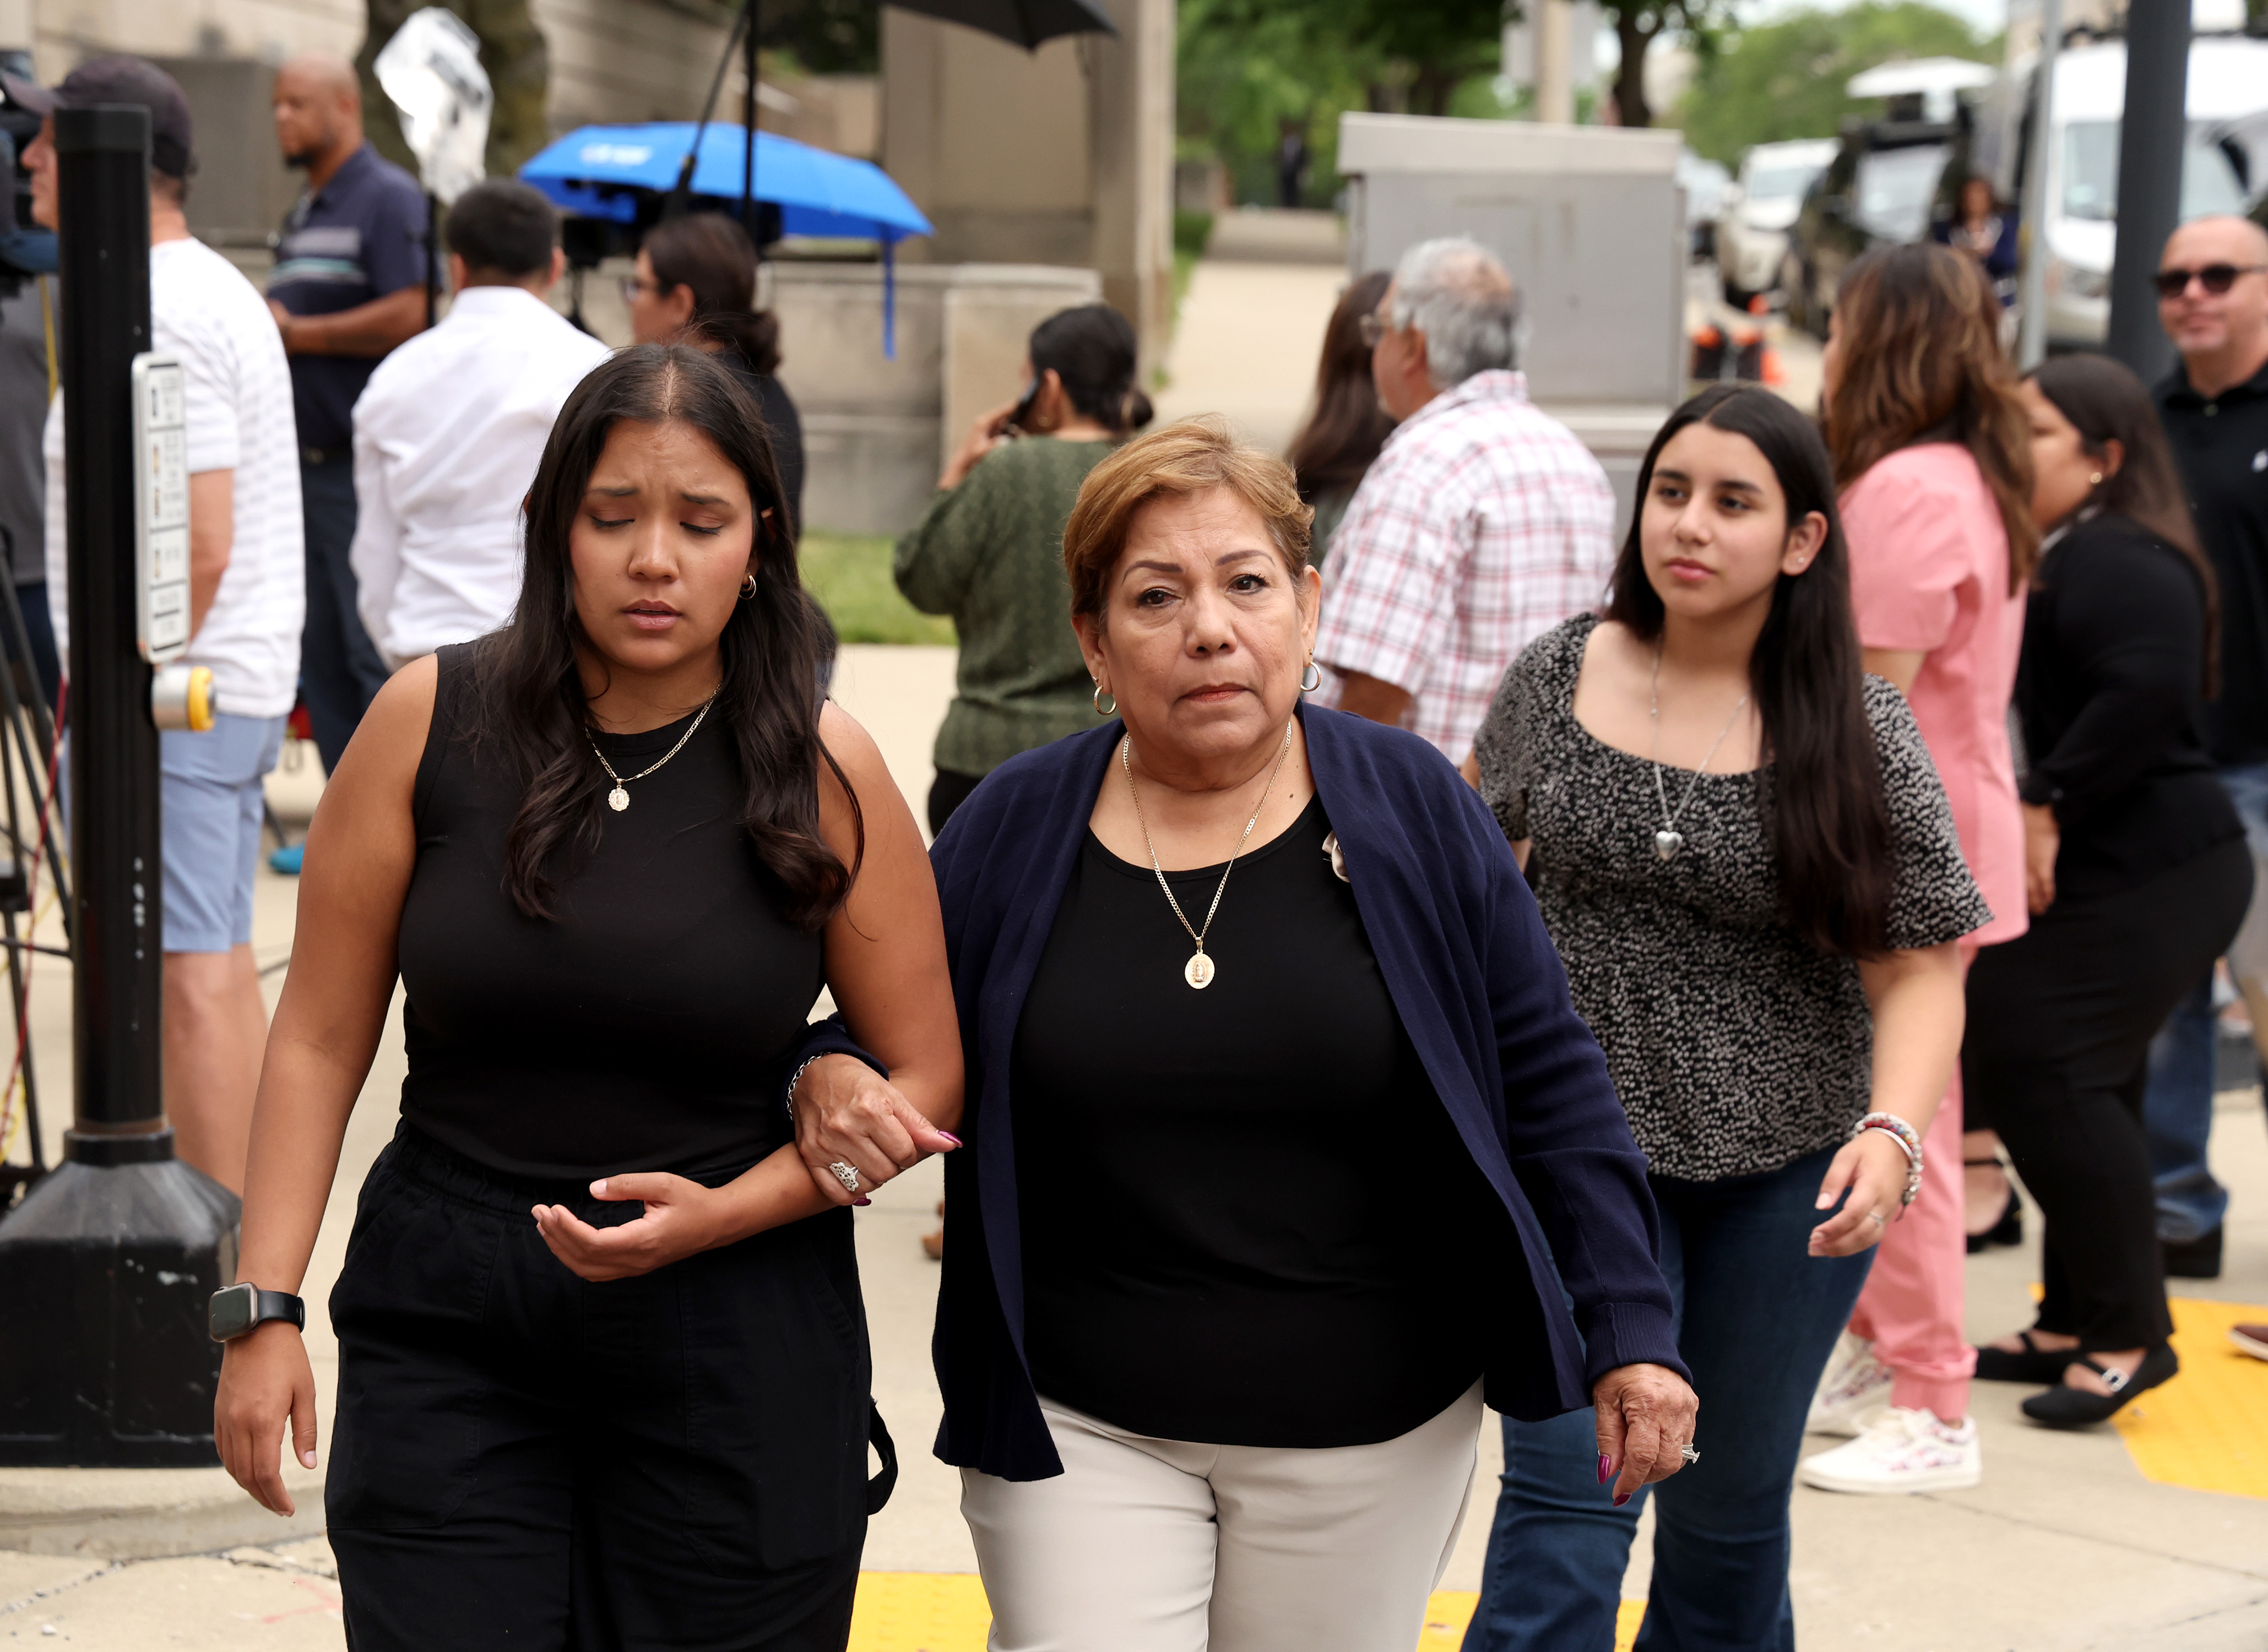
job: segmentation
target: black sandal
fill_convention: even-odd
[[[2007,1187],[2004,1206],[1994,1224],[1980,1233],[1965,1234],[1966,1252],[1974,1256],[1992,1246],[2017,1247],[2023,1243],[2022,1204],[2011,1180]],[[1999,1168],[2006,1179],[2010,1171],[2006,1160],[1996,1155],[1986,1158],[1962,1160],[1964,1168],[1992,1166]]]
[[[2038,1343],[2029,1329],[2016,1333],[2025,1347],[2021,1353],[1989,1347],[1977,1347],[1976,1380],[2043,1384],[2060,1382],[2066,1367],[2081,1356],[2078,1348],[2050,1349]]]
[[[2134,1397],[2169,1380],[2179,1371],[2179,1359],[2169,1344],[2161,1343],[2147,1350],[2134,1373],[2130,1377],[2097,1361],[2092,1355],[2078,1354],[2075,1359],[2102,1376],[2112,1392],[2103,1396],[2061,1384],[2023,1401],[2021,1408],[2029,1418],[2050,1427],[2070,1428],[2101,1423],[2110,1419]]]

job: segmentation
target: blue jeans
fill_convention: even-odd
[[[362,716],[389,674],[357,610],[357,584],[349,556],[358,518],[351,458],[341,457],[301,466],[305,541],[306,610],[302,644],[301,693],[326,774],[333,773]]]
[[[2170,1244],[2193,1241],[2220,1227],[2226,1214],[2229,1195],[2208,1166],[2208,1147],[2213,1120],[2218,1032],[2211,999],[2211,972],[2170,1015],[2151,1046],[2143,1112],[2157,1200],[2159,1238]],[[2224,767],[2220,776],[2242,819],[2257,868],[2268,855],[2268,764]],[[2268,899],[2268,884],[2258,885],[2255,899]]]
[[[1506,1469],[1489,1546],[1481,1601],[1463,1642],[1464,1652],[1609,1652],[1629,1551],[1646,1496],[1659,1493],[1649,1606],[1637,1644],[1641,1652],[1791,1652],[1795,1641],[1788,1588],[1791,1490],[1810,1401],[1822,1369],[1861,1291],[1874,1252],[1837,1259],[1810,1259],[1807,1236],[1823,1217],[1812,1205],[1833,1152],[1825,1149],[1769,1174],[1705,1183],[1653,1178],[1662,1220],[1662,1268],[1673,1295],[1680,1345],[1701,1399],[1698,1463],[1616,1509],[1597,1478],[1594,1413],[1588,1408],[1538,1424],[1503,1419]]]

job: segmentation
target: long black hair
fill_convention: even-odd
[[[2218,692],[2219,592],[2213,568],[2200,548],[2176,462],[2149,390],[2130,368],[2110,357],[2086,352],[2048,358],[2029,378],[2029,381],[2077,430],[2083,452],[2102,458],[2113,440],[2124,449],[2122,465],[2095,487],[2086,504],[2130,519],[2183,556],[2199,582],[2204,599],[2203,692],[2208,699]]]
[[[864,854],[863,820],[847,776],[820,738],[821,672],[828,635],[820,610],[801,587],[778,476],[762,420],[733,373],[704,352],[684,345],[643,345],[621,351],[591,372],[571,394],[551,431],[526,503],[525,582],[512,622],[474,645],[478,718],[468,734],[475,745],[490,745],[517,772],[524,794],[505,840],[505,886],[521,912],[545,918],[567,858],[598,843],[607,780],[586,737],[587,709],[578,652],[589,644],[577,613],[569,538],[591,476],[617,422],[682,422],[701,434],[743,477],[756,516],[755,595],[736,603],[720,636],[721,679],[712,714],[730,731],[742,780],[741,822],[758,857],[784,887],[783,915],[806,929],[819,929],[845,899]],[[850,797],[856,848],[848,869],[818,834],[818,764],[824,761]]]
[[[665,295],[684,285],[695,300],[688,328],[736,351],[755,374],[775,373],[780,362],[778,322],[772,312],[755,307],[758,256],[753,242],[739,222],[721,212],[708,211],[664,219],[647,231],[641,244],[652,268],[659,293]]]
[[[1079,414],[1120,436],[1148,424],[1153,416],[1151,401],[1136,384],[1138,356],[1135,330],[1123,316],[1107,305],[1096,304],[1067,308],[1042,320],[1028,337],[1027,353],[1035,375],[1057,371],[1067,399]]]
[[[1848,558],[1829,454],[1815,427],[1784,400],[1767,391],[1721,385],[1703,392],[1675,410],[1651,443],[1638,478],[1636,510],[1616,564],[1607,615],[1646,642],[1660,638],[1666,610],[1646,573],[1642,548],[1643,517],[1659,455],[1677,433],[1701,422],[1750,440],[1771,467],[1783,494],[1789,525],[1816,511],[1828,525],[1820,548],[1800,576],[1779,575],[1749,663],[1749,678],[1771,771],[1768,810],[1787,922],[1821,951],[1868,958],[1885,951],[1894,866],[1880,756],[1864,705],[1861,652],[1852,613]]]

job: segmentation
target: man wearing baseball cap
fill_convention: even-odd
[[[213,731],[161,732],[165,1091],[181,1157],[232,1189],[241,1188],[252,1107],[265,1044],[266,1017],[250,946],[253,889],[261,828],[262,780],[274,767],[295,692],[304,603],[299,474],[291,379],[282,340],[264,299],[233,265],[189,236],[183,206],[195,160],[189,111],[179,84],[152,64],[127,55],[88,61],[52,91],[0,76],[8,99],[46,118],[26,154],[36,222],[55,229],[62,217],[53,114],[60,108],[133,104],[149,110],[151,130],[150,260],[153,349],[178,356],[184,372],[190,503],[191,663],[212,671],[220,713]],[[56,640],[67,650],[63,402],[59,394],[50,407],[44,444],[48,479],[46,553]]]

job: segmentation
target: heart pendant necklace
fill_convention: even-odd
[[[1657,641],[1650,684],[1650,723],[1652,729],[1652,762],[1655,789],[1662,812],[1662,825],[1653,833],[1653,848],[1658,860],[1666,863],[1674,858],[1684,846],[1684,837],[1675,827],[1675,816],[1684,811],[1698,782],[1750,698],[1745,693],[1733,708],[1725,724],[1699,766],[1689,778],[1676,810],[1673,811],[1668,800],[1659,754],[1659,707],[1658,690],[1661,649]]]

